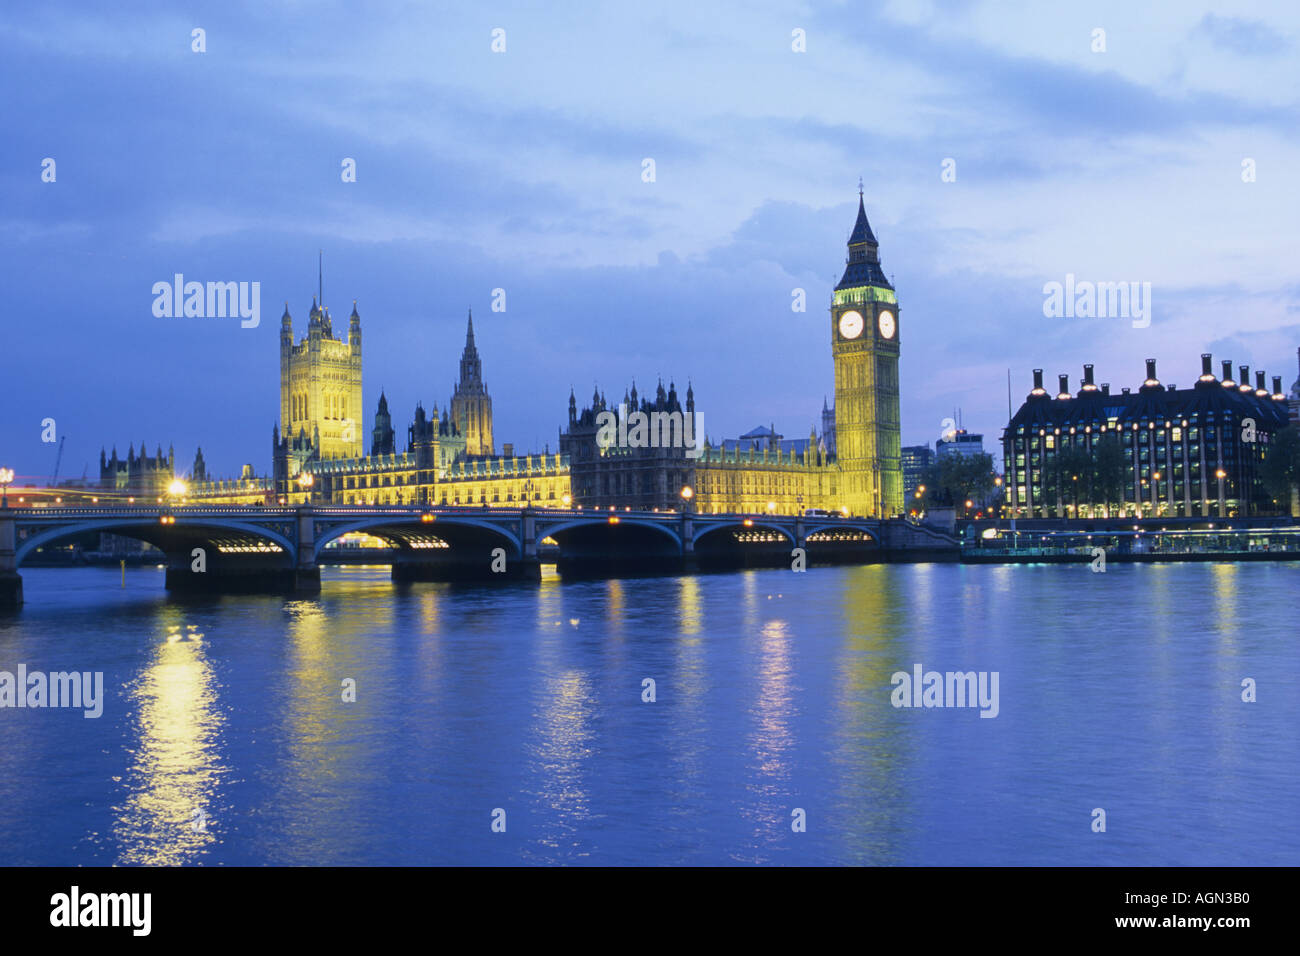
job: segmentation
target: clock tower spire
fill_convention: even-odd
[[[835,371],[835,425],[837,461],[839,465],[841,505],[857,516],[891,517],[903,512],[898,369],[899,345],[898,304],[894,289],[881,268],[877,240],[868,221],[860,180],[858,215],[849,239],[846,269],[834,292],[831,310],[831,337]]]

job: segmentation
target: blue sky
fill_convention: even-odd
[[[324,249],[325,299],[341,329],[355,297],[364,324],[366,432],[382,385],[402,436],[416,402],[446,404],[472,306],[500,444],[555,449],[571,384],[580,398],[691,378],[710,437],[735,436],[762,422],[802,437],[833,390],[828,309],[863,177],[869,214],[900,298],[903,442],[931,442],[958,405],[968,428],[996,437],[1005,421],[1007,368],[1018,405],[1035,366],[1077,380],[1086,361],[1114,388],[1141,382],[1143,358],[1158,357],[1163,381],[1192,385],[1204,351],[1296,380],[1300,290],[1295,263],[1300,165],[1300,10],[1281,4],[832,3],[481,5],[299,3],[8,5],[0,14],[4,133],[0,148],[0,254],[4,255],[5,373],[0,459],[24,476],[49,477],[56,447],[40,440],[45,417],[68,438],[61,475],[96,474],[100,446],[173,443],[185,470],[201,444],[211,471],[232,476],[245,461],[266,472],[278,409],[278,318],[286,300],[302,335]],[[263,319],[255,330],[231,320],[155,319],[151,286],[179,272],[199,281],[260,281]],[[1043,284],[1070,274],[1086,280],[1152,282],[1153,322],[1043,317]],[[806,289],[808,311],[791,312],[792,289]],[[343,158],[356,159],[357,182],[341,182]],[[491,312],[492,289],[506,289],[506,312]],[[206,53],[191,52],[193,28],[206,30]],[[56,159],[56,182],[41,182],[43,158]],[[493,29],[505,29],[506,52],[491,51]],[[956,160],[956,182],[940,180],[944,159]],[[644,158],[656,160],[656,182],[642,182]],[[806,32],[806,53],[791,50],[794,29]],[[1242,160],[1254,160],[1256,181],[1242,182]],[[1095,28],[1105,30],[1105,52],[1093,52]]]

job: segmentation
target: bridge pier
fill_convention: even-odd
[[[16,528],[14,519],[8,508],[7,501],[0,513],[0,609],[20,607],[23,602],[22,577],[17,573],[16,552]]]
[[[296,594],[319,594],[321,589],[319,566],[315,559],[313,511],[309,503],[300,507],[297,511],[297,558],[292,581],[292,591]]]

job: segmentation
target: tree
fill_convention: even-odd
[[[990,493],[994,485],[993,458],[987,452],[974,455],[953,455],[947,456],[927,470],[923,482],[926,488],[923,499],[927,506],[952,506],[963,510],[965,501],[983,501]]]
[[[1122,503],[1124,489],[1126,460],[1124,451],[1118,434],[1112,432],[1094,440],[1092,448],[1092,477],[1090,502],[1095,505],[1099,504],[1107,508],[1107,513],[1112,515],[1111,506],[1113,502],[1118,511]]]

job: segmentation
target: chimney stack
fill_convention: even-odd
[[[1201,377],[1203,381],[1213,380],[1212,365],[1212,357],[1211,353],[1202,353],[1201,357],[1202,363],[1202,370]]]
[[[1222,384],[1226,387],[1232,387],[1236,384],[1233,380],[1231,360],[1222,360],[1222,367],[1223,372],[1222,379]]]
[[[1280,400],[1285,398],[1282,388],[1282,380],[1281,376],[1273,376],[1273,389],[1274,397]]]
[[[1067,399],[1071,397],[1068,387],[1068,374],[1061,374],[1058,376],[1059,386],[1058,399]]]
[[[1102,395],[1109,396],[1109,383],[1102,383],[1101,388]]]
[[[1252,391],[1249,382],[1249,365],[1240,365],[1240,375],[1239,390],[1245,392]]]
[[[1265,397],[1268,393],[1266,386],[1266,375],[1264,370],[1256,370],[1256,394]]]
[[[1143,388],[1158,388],[1160,385],[1156,375],[1156,359],[1148,359],[1145,361],[1146,367],[1146,377],[1143,384]]]

